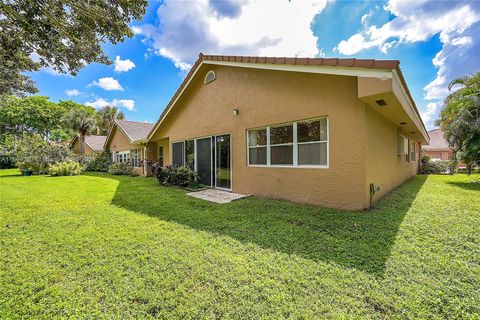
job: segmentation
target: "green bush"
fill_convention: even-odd
[[[74,159],[81,164],[83,171],[91,171],[108,172],[108,168],[111,163],[109,159],[108,153],[104,152],[99,154],[85,155],[75,155]]]
[[[454,174],[458,167],[458,162],[456,161],[444,160],[432,161],[429,156],[425,155],[421,157],[421,174]]]
[[[78,162],[69,160],[70,161],[61,162],[54,164],[49,165],[49,169],[48,171],[51,176],[68,176],[79,175],[81,171],[81,167],[79,163]]]
[[[133,168],[129,162],[116,162],[108,166],[108,173],[114,175],[129,175],[133,176],[134,172]]]
[[[155,176],[160,184],[167,186],[173,185],[177,186],[186,187],[190,187],[196,185],[198,179],[198,175],[195,171],[188,167],[184,167],[182,166],[178,167],[174,167],[170,166],[162,167],[156,162],[153,166],[153,171]]]
[[[73,154],[65,145],[54,143],[49,143],[47,142],[37,135],[32,135],[30,136],[25,136],[23,140],[18,145],[16,157],[17,157],[17,165],[20,171],[29,171],[35,174],[44,174],[48,173],[49,165],[65,161],[72,158]]]

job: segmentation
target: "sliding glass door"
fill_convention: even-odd
[[[213,171],[212,170],[213,161],[212,152],[212,137],[196,139],[196,169],[200,179],[200,183],[208,186],[212,186],[212,175]]]
[[[230,135],[215,136],[215,186],[219,188],[231,189],[231,155],[230,150],[231,146],[230,139]]]

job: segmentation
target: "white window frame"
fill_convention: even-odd
[[[130,152],[130,156],[131,154],[130,160],[132,167],[140,167],[141,157],[141,149],[131,149]]]
[[[128,162],[130,159],[130,152],[129,150],[127,151],[120,151],[116,153],[116,161],[114,162],[120,162],[120,163],[124,162]]]
[[[262,167],[285,168],[304,168],[327,169],[329,168],[329,140],[330,136],[329,131],[329,121],[328,116],[324,116],[320,117],[312,118],[268,126],[246,129],[247,163],[248,167]],[[293,143],[281,144],[277,144],[272,146],[293,145],[293,165],[279,165],[271,164],[271,154],[270,133],[270,128],[286,126],[288,125],[293,125]],[[313,143],[326,143],[326,158],[327,162],[326,165],[298,165],[298,145],[303,144],[311,144]],[[323,140],[307,142],[298,142],[297,127],[298,123],[321,120],[322,119],[326,119],[327,125],[326,124],[327,135],[327,139]],[[261,130],[266,128],[267,140],[267,164],[250,164],[250,148],[255,148],[264,147],[266,146],[249,146],[249,132],[252,130]]]

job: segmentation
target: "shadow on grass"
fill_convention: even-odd
[[[390,193],[370,211],[343,211],[270,199],[252,197],[223,205],[211,203],[187,196],[184,191],[176,188],[159,186],[153,178],[139,178],[103,176],[120,181],[111,203],[117,206],[164,220],[174,222],[199,230],[231,237],[245,243],[254,243],[264,248],[298,256],[315,261],[333,262],[346,267],[358,269],[378,276],[382,276],[400,225],[427,177],[418,176]]]
[[[448,181],[447,184],[450,185],[454,186],[467,190],[471,190],[480,191],[480,183],[479,181],[463,182],[458,182]]]

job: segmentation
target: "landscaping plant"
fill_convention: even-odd
[[[79,175],[81,171],[81,167],[79,163],[75,161],[68,160],[68,161],[58,163],[50,165],[49,164],[49,169],[48,171],[51,176],[70,176]]]
[[[114,175],[129,175],[133,176],[134,174],[133,168],[129,162],[116,162],[108,166],[108,173]]]
[[[183,187],[191,187],[197,185],[198,175],[194,170],[188,167],[180,166],[169,166],[161,167],[158,162],[153,164],[153,172],[158,181],[161,185],[168,186],[173,185]]]

